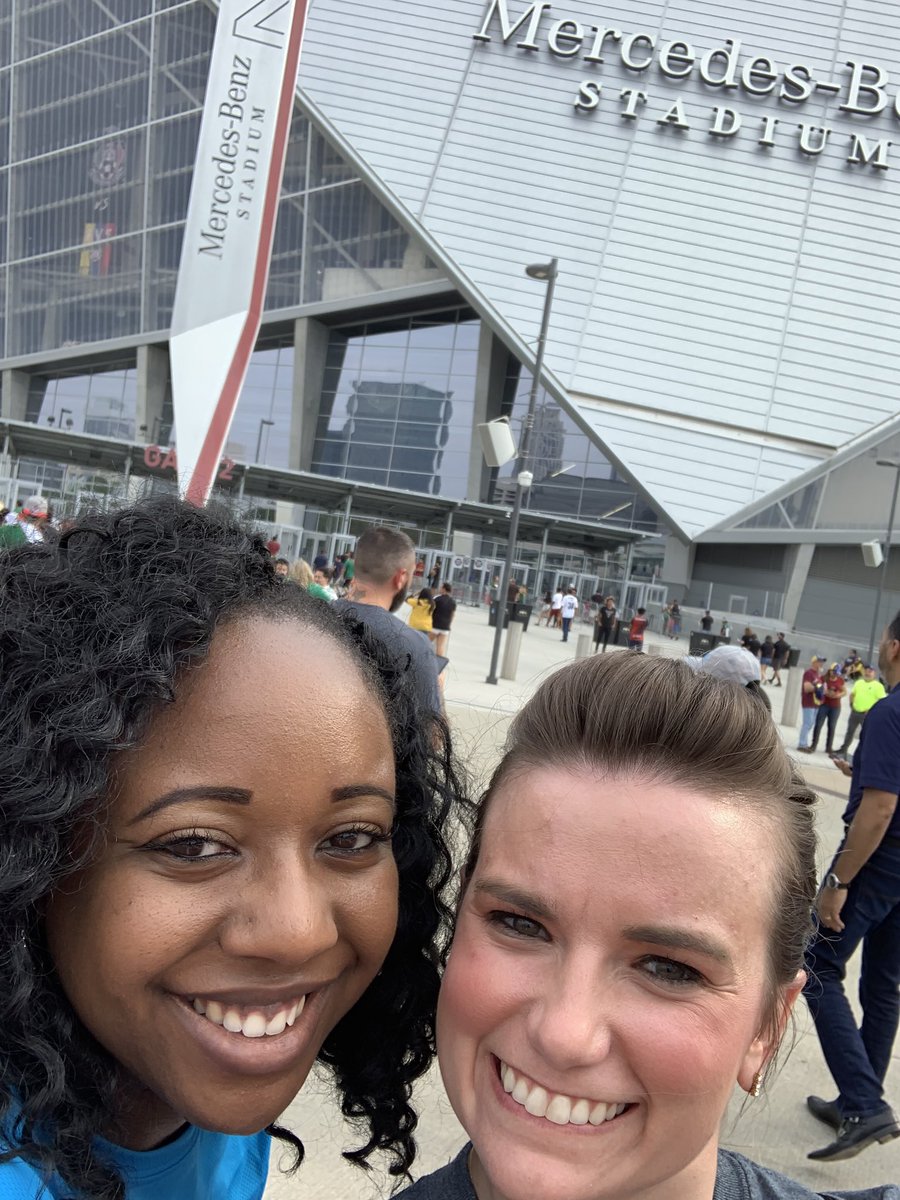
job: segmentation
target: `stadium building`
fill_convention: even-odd
[[[878,573],[864,564],[859,544],[884,536],[897,472],[878,460],[900,462],[896,321],[900,158],[900,11],[860,0],[727,4],[722,0],[639,0],[632,2],[489,0],[312,0],[261,330],[218,481],[294,553],[344,550],[371,520],[405,524],[429,559],[478,594],[497,572],[514,484],[512,467],[486,467],[476,426],[504,414],[518,431],[526,409],[544,294],[524,266],[558,256],[559,273],[539,394],[516,574],[533,590],[572,580],[586,597],[600,587],[630,604],[671,599],[838,636],[863,636],[871,623]],[[0,496],[9,503],[39,489],[64,513],[87,501],[172,484],[174,458],[168,336],[217,8],[210,0],[10,0],[0,13]],[[260,24],[277,19],[279,0],[247,0]],[[900,555],[893,559],[885,608],[900,605]]]

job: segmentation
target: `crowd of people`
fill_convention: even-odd
[[[483,799],[475,805],[442,708],[428,632],[395,619],[404,607],[434,628],[437,601],[405,533],[381,525],[359,538],[349,592],[332,601],[284,576],[263,539],[224,512],[160,498],[73,522],[58,538],[19,542],[0,557],[0,754],[3,758],[0,837],[0,1196],[7,1200],[262,1200],[272,1143],[300,1166],[303,1140],[278,1120],[318,1062],[359,1140],[346,1156],[361,1168],[381,1154],[397,1184],[408,1183],[416,1154],[413,1085],[437,1054],[448,1098],[469,1139],[451,1164],[407,1187],[408,1200],[763,1200],[838,1200],[852,1193],[813,1191],[718,1145],[734,1086],[754,1099],[774,1083],[777,1052],[796,1001],[805,991],[839,1095],[808,1102],[833,1138],[811,1158],[835,1162],[900,1135],[883,1087],[894,1038],[900,950],[900,690],[872,705],[854,758],[845,836],[820,887],[816,877],[815,798],[752,689],[674,658],[599,653],[555,671],[520,710]],[[866,1023],[858,1029],[843,992],[844,965],[862,939]],[[881,638],[880,671],[893,690],[900,682],[900,614]],[[859,1200],[900,1200],[891,1183],[852,1194]]]

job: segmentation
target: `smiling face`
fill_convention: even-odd
[[[335,660],[346,652],[320,632],[297,624],[247,618],[217,631],[207,661],[184,680],[174,703],[156,718],[140,747],[119,757],[106,846],[96,861],[51,900],[47,916],[48,944],[64,989],[83,1023],[124,1069],[121,1109],[126,1115],[113,1138],[138,1149],[155,1144],[185,1121],[233,1134],[259,1131],[279,1115],[300,1089],[328,1033],[359,998],[380,967],[396,932],[398,879],[389,837],[393,822],[394,758],[385,714],[355,665],[339,671],[340,687],[333,687]]]
[[[439,1005],[438,1042],[441,1069],[452,1106],[475,1144],[470,1167],[478,1196],[492,1200],[571,1200],[655,1196],[664,1180],[666,1200],[690,1200],[713,1193],[719,1124],[736,1080],[747,1090],[771,1049],[765,1035],[770,995],[767,968],[776,849],[757,806],[743,808],[679,787],[576,770],[545,768],[511,773],[490,800],[479,857],[463,897]]]

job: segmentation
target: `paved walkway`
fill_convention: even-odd
[[[870,1149],[850,1162],[823,1165],[807,1162],[806,1152],[828,1142],[828,1130],[807,1114],[804,1098],[811,1091],[831,1098],[834,1089],[803,1003],[799,1004],[792,1050],[784,1055],[782,1070],[769,1084],[767,1096],[753,1102],[738,1091],[723,1128],[722,1143],[799,1180],[818,1191],[844,1190],[900,1180],[900,1140]],[[446,698],[457,747],[477,780],[483,784],[499,756],[509,720],[544,677],[571,660],[576,653],[578,626],[565,646],[557,631],[534,627],[524,636],[517,681],[486,684],[493,631],[488,628],[485,608],[459,610],[451,639]],[[265,1200],[373,1200],[390,1194],[392,1181],[380,1172],[365,1173],[344,1163],[340,1149],[355,1144],[324,1084],[311,1078],[283,1119],[305,1141],[308,1159],[293,1180],[278,1173],[276,1154]],[[417,1088],[415,1101],[421,1114],[417,1176],[449,1161],[465,1139],[448,1103],[435,1068]],[[848,783],[821,753],[801,759],[802,768],[821,796],[818,817],[823,864],[838,843]],[[647,643],[663,654],[680,655],[687,652],[686,639],[676,643],[652,634]],[[900,1045],[888,1079],[888,1092],[900,1106]],[[767,689],[778,721],[785,689]],[[781,729],[788,747],[796,745],[796,730]],[[856,979],[851,975],[848,987],[855,997]]]

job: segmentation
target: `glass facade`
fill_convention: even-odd
[[[524,505],[532,510],[587,520],[601,520],[605,523],[648,532],[662,532],[658,516],[590,439],[544,390],[539,390],[529,449],[529,466],[535,481],[525,494]],[[510,355],[505,384],[501,415],[509,417],[513,436],[518,445],[528,405],[533,376]],[[515,488],[515,461],[491,472],[488,502],[511,504]]]
[[[133,441],[136,436],[136,371],[132,368],[117,370],[102,370],[65,374],[52,377],[33,375],[30,382],[26,420],[63,430],[69,430]]]
[[[226,455],[240,462],[259,463],[281,468],[288,467],[294,352],[292,345],[259,349],[253,353],[225,449]]]
[[[61,348],[166,331],[170,320],[215,21],[215,12],[202,0],[5,0],[0,15],[0,358],[13,358]],[[364,294],[440,276],[430,261],[303,116],[295,113],[279,211],[267,304],[269,310]]]
[[[318,473],[421,492],[464,498],[467,494],[480,323],[467,309],[335,329],[330,339],[312,468]]]

